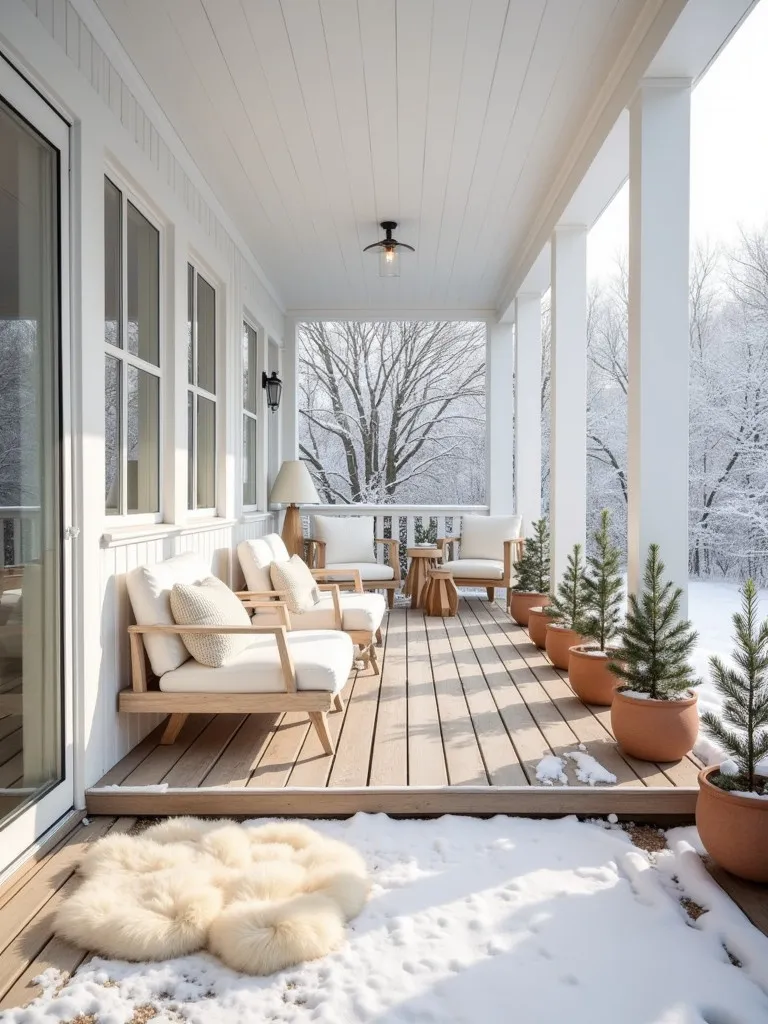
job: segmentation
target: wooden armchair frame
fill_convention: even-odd
[[[359,571],[355,569],[341,570],[316,569],[310,570],[317,581],[332,577],[338,582],[329,583],[318,582],[318,589],[332,594],[335,622],[333,629],[343,630],[343,616],[340,598],[340,590],[351,590],[356,593],[364,594],[363,587]],[[353,629],[345,631],[359,649],[361,660],[370,665],[376,675],[380,674],[375,645],[382,642],[381,629],[375,632],[368,630]],[[273,599],[285,596],[285,591],[272,590],[257,592],[238,592],[237,595],[247,608],[264,605],[271,610],[278,603]],[[286,624],[288,630],[293,628],[287,607],[284,614],[289,618]],[[299,615],[295,628],[299,629],[306,628],[301,625]]]
[[[255,595],[249,593],[248,607],[268,606],[283,618],[283,624],[266,626],[211,626],[163,624],[129,626],[131,657],[132,686],[118,693],[118,711],[130,713],[165,713],[170,715],[159,743],[170,744],[174,742],[189,714],[202,713],[248,714],[293,711],[307,711],[325,752],[334,753],[334,744],[328,728],[327,714],[331,709],[343,710],[342,698],[327,691],[297,690],[295,667],[287,641],[290,619],[284,601],[260,601]],[[149,685],[155,679],[149,674],[144,640],[145,634],[269,634],[275,637],[281,664],[285,690],[265,693],[223,693],[219,692],[167,693]]]
[[[468,577],[460,577],[454,569],[452,573],[454,582],[457,587],[485,587],[489,602],[494,600],[496,588],[506,588],[506,604],[508,608],[512,589],[514,565],[522,555],[525,540],[521,537],[504,541],[503,568],[503,579]],[[456,557],[456,544],[460,545],[461,536],[455,537],[438,538],[436,545],[441,549],[443,563]]]
[[[367,591],[385,590],[387,594],[387,602],[390,609],[394,607],[394,600],[395,592],[401,587],[400,550],[400,542],[393,538],[375,538],[373,543],[383,545],[388,548],[387,563],[394,569],[394,577],[390,580],[368,580],[362,581],[362,587]],[[315,571],[326,569],[326,542],[315,538],[309,538],[307,542],[307,555],[310,568],[314,567]],[[359,577],[359,570],[333,570],[327,574],[335,579],[339,578],[339,574],[351,571],[357,572]]]

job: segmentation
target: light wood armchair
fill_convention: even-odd
[[[457,587],[474,588],[485,587],[489,602],[494,600],[496,588],[504,588],[506,592],[506,603],[508,607],[513,583],[515,563],[523,556],[524,538],[516,538],[503,541],[503,558],[497,561],[489,559],[462,558],[460,548],[461,537],[438,538],[436,543],[442,553],[442,567],[451,570],[454,582]]]
[[[130,713],[169,714],[168,720],[160,742],[168,745],[175,741],[189,714],[240,714],[306,711],[326,753],[334,753],[334,744],[328,728],[327,713],[333,709],[342,710],[342,695],[323,690],[298,690],[296,671],[289,644],[290,616],[284,601],[263,600],[256,594],[244,592],[241,596],[246,607],[254,609],[267,606],[282,619],[282,624],[261,626],[210,626],[167,624],[129,626],[132,686],[118,693],[118,711]],[[150,673],[144,642],[145,635],[162,634],[247,634],[273,635],[277,645],[284,686],[284,691],[266,692],[221,692],[213,689],[209,692],[165,692],[159,689],[157,678]]]
[[[309,538],[307,542],[307,551],[308,565],[316,570],[326,571],[327,578],[340,579],[346,574],[353,571],[357,573],[364,591],[386,590],[388,607],[393,609],[395,593],[400,589],[402,583],[399,552],[400,548],[399,540],[392,538],[375,538],[374,544],[384,546],[387,550],[387,566],[392,569],[392,576],[388,578],[381,578],[381,562],[362,563],[354,570],[340,564],[338,568],[327,565],[326,554],[326,542],[317,538]],[[367,575],[366,570],[370,565],[370,575]]]

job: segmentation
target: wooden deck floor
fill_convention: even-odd
[[[157,730],[107,773],[86,796],[89,814],[288,814],[339,815],[360,810],[407,814],[476,813],[667,815],[685,816],[693,814],[698,764],[693,758],[660,765],[638,761],[619,752],[610,733],[610,709],[585,706],[573,693],[564,674],[557,671],[499,605],[473,599],[460,601],[458,618],[436,619],[399,607],[391,612],[385,634],[380,678],[367,671],[353,674],[345,690],[346,708],[329,716],[337,747],[334,755],[324,755],[305,714],[191,716],[174,744],[160,747]],[[579,745],[617,776],[617,785],[589,787],[579,783],[569,761],[567,787],[541,786],[535,775],[542,755],[578,749]]]

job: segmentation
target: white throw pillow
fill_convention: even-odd
[[[256,592],[267,592],[273,589],[270,572],[270,567],[273,562],[287,562],[290,558],[287,548],[279,535],[274,533],[261,538],[241,542],[237,547],[238,556],[245,579],[247,591]]]
[[[462,519],[460,554],[461,559],[487,559],[504,560],[504,542],[520,536],[522,517],[518,515],[508,515],[486,516],[464,515]]]
[[[214,577],[209,577],[196,584],[175,584],[171,590],[170,603],[175,621],[178,625],[223,626],[250,626],[250,620],[247,610],[233,592],[222,582]],[[244,634],[181,634],[181,639],[195,661],[210,668],[219,668],[245,649],[253,642],[253,635]]]
[[[174,620],[170,605],[170,594],[174,583],[195,583],[211,576],[211,569],[194,553],[184,553],[160,562],[135,568],[126,574],[126,584],[136,622],[140,625],[173,624]],[[159,677],[179,667],[188,659],[189,653],[179,636],[174,634],[144,634],[144,641],[147,654],[154,674]]]
[[[313,519],[313,532],[311,536],[326,543],[325,555],[326,565],[345,563],[372,562],[376,561],[374,553],[374,516],[327,516],[315,515]]]
[[[274,562],[270,568],[273,589],[285,592],[285,598],[289,611],[297,614],[312,610],[320,599],[320,593],[317,584],[308,567],[298,555],[293,555],[288,562]]]

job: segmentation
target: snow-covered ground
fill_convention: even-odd
[[[658,855],[655,863],[616,827],[578,822],[574,817],[556,820],[442,818],[430,821],[394,821],[382,815],[358,815],[346,821],[310,822],[311,826],[354,845],[365,856],[375,883],[369,905],[349,927],[347,944],[329,957],[262,979],[238,975],[204,954],[157,964],[92,961],[66,984],[49,973],[47,994],[29,1008],[0,1014],[3,1024],[43,1024],[95,1018],[99,1024],[121,1024],[151,1018],[153,1024],[260,1024],[267,1021],[288,1024],[441,1024],[766,1024],[768,1020],[768,939],[756,930],[710,879],[689,844],[690,831],[675,830],[671,850]],[[685,894],[710,911],[692,922],[678,900]]]

